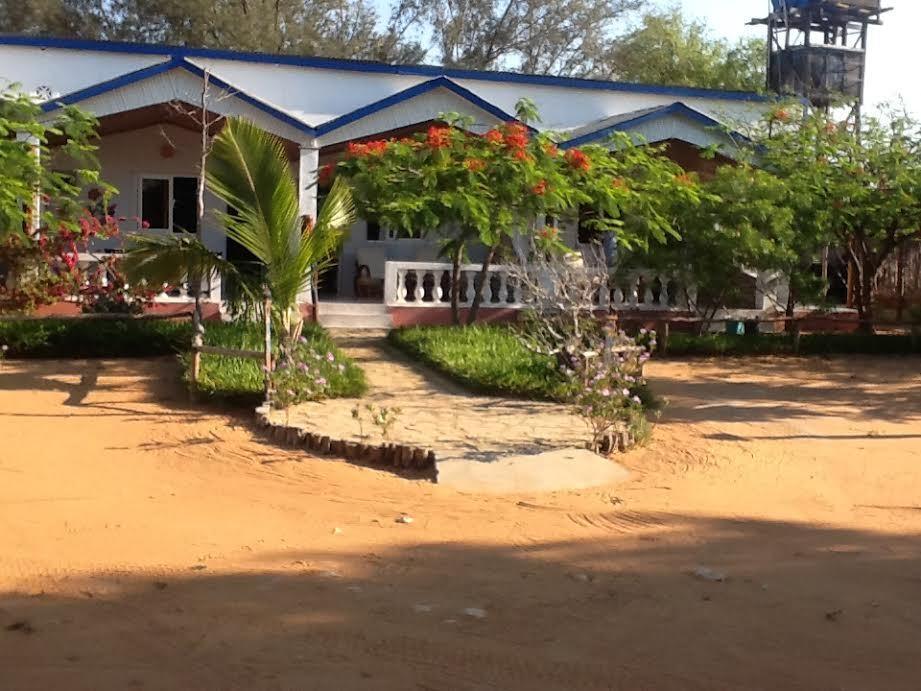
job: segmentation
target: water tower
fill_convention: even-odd
[[[888,10],[881,7],[881,0],[771,0],[771,11],[767,18],[751,20],[753,24],[765,24],[768,30],[768,88],[777,94],[805,99],[816,108],[827,109],[836,105],[851,106],[855,120],[859,120],[860,108],[863,102],[868,30],[870,26],[881,24],[881,15]]]

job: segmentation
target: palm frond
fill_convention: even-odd
[[[296,310],[298,294],[304,289],[312,273],[332,260],[348,228],[356,218],[350,190],[342,180],[336,180],[313,227],[304,227],[299,211],[298,184],[280,140],[245,120],[232,117],[215,139],[206,176],[208,186],[215,195],[234,209],[234,213],[217,213],[223,232],[246,248],[266,265],[266,278],[272,293],[273,302],[279,314],[292,315]]]
[[[236,210],[236,215],[222,214],[221,219],[228,235],[245,247],[267,265],[290,254],[292,241],[291,232],[296,227],[299,215],[298,189],[282,144],[277,138],[244,119],[234,118],[229,120],[219,135],[215,138],[206,175],[207,184],[216,196]]]
[[[207,247],[193,234],[183,233],[169,236],[162,236],[138,234],[129,236],[129,246],[120,264],[130,283],[138,283],[144,281],[153,286],[178,283],[190,276],[208,276],[216,272],[225,276],[236,274],[236,268]]]

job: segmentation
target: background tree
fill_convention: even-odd
[[[392,31],[378,29],[379,17],[373,3],[363,0],[42,0],[24,3],[18,0],[0,0],[0,26],[10,32],[83,38],[176,44],[203,47],[405,62],[415,62],[422,58],[423,52],[417,44]]]
[[[476,69],[496,69],[551,74],[582,75],[598,73],[600,61],[607,47],[634,12],[647,5],[645,0],[559,0],[551,3],[546,0],[401,0],[393,6],[391,26],[413,25],[430,38],[433,56],[446,66]]]
[[[658,270],[676,281],[675,286],[662,286],[662,290],[675,290],[702,319],[701,329],[706,331],[718,310],[747,299],[745,272],[786,271],[797,259],[794,241],[793,212],[787,205],[789,189],[782,179],[748,164],[721,166],[712,178],[701,183],[700,205],[682,204],[675,210],[676,224],[681,237],[669,237],[665,243],[651,245],[625,258],[624,269],[639,266]]]
[[[735,42],[713,37],[703,22],[686,18],[677,8],[664,12],[651,12],[644,15],[638,27],[614,41],[602,60],[598,72],[624,81],[750,91],[764,91],[766,82],[765,65],[765,45],[763,39],[741,38]]]

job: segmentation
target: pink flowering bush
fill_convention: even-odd
[[[281,409],[304,402],[326,399],[332,395],[332,382],[342,378],[349,364],[340,361],[336,354],[330,350],[320,350],[310,341],[302,336],[287,357],[278,362],[272,375],[273,404]]]
[[[599,339],[591,350],[584,350],[584,343],[567,345],[561,357],[565,362],[560,368],[571,382],[569,392],[574,411],[585,420],[591,431],[590,449],[598,453],[609,453],[616,449],[615,434],[629,432],[634,439],[641,441],[648,436],[648,423],[646,418],[644,402],[640,395],[646,384],[643,372],[645,363],[656,346],[655,332],[643,330],[636,340],[622,331],[605,329],[603,340]]]

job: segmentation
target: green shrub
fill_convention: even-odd
[[[103,358],[148,357],[175,354],[188,347],[191,336],[191,326],[188,320],[144,320],[134,319],[51,318],[31,320],[0,320],[0,345],[8,345],[7,358]]]
[[[244,404],[255,403],[261,400],[264,392],[264,374],[262,361],[210,355],[203,355],[198,386],[198,391],[206,397]],[[336,363],[345,366],[340,373],[338,367],[331,368],[326,377],[325,397],[356,397],[366,393],[367,387],[364,373],[355,363],[340,352],[327,332],[318,325],[305,323],[303,333],[305,346],[322,353],[333,353]],[[261,324],[246,322],[233,322],[227,323],[207,322],[204,341],[207,345],[250,350],[262,350],[264,334]],[[292,390],[291,403],[315,397],[307,394],[300,396],[296,382],[289,375],[284,375],[284,390]],[[190,381],[191,354],[185,353],[182,357],[186,383]]]
[[[737,336],[720,333],[697,335],[682,333],[671,333],[667,352],[670,357],[687,356],[789,355],[794,353],[792,336],[787,334],[765,334],[752,337]],[[893,355],[921,353],[921,341],[909,335],[848,333],[816,333],[801,335],[799,354],[804,355],[861,354]]]

